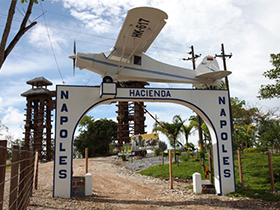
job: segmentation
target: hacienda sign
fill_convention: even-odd
[[[230,118],[229,94],[227,90],[177,89],[141,88],[117,88],[116,83],[102,83],[100,87],[96,86],[65,86],[59,85],[56,89],[56,113],[55,152],[53,197],[72,198],[72,162],[74,133],[77,127],[79,122],[86,113],[95,107],[104,104],[108,104],[118,101],[134,101],[157,102],[166,102],[177,103],[190,108],[200,116],[206,124],[210,132],[212,142],[214,165],[214,174],[215,188],[218,195],[222,195],[235,191],[234,164],[232,145],[232,138]]]

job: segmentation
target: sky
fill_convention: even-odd
[[[96,53],[106,51],[113,47],[128,10],[141,6],[147,6],[160,9],[167,13],[168,17],[167,24],[147,51],[146,54],[159,61],[178,66],[192,69],[192,62],[181,59],[190,57],[190,46],[194,47],[195,54],[201,54],[196,63],[197,66],[204,56],[210,55],[221,54],[221,44],[224,44],[226,54],[232,54],[231,58],[226,61],[227,69],[233,73],[229,76],[230,95],[246,102],[247,106],[256,106],[265,110],[280,106],[280,99],[260,100],[257,97],[260,86],[271,82],[262,75],[264,71],[271,69],[270,53],[279,53],[280,45],[279,39],[280,25],[276,23],[280,18],[280,3],[276,0],[245,0],[241,1],[227,0],[199,0],[195,1],[185,0],[134,0],[45,0],[36,5],[35,4],[29,21],[37,21],[37,25],[24,34],[5,62],[0,71],[0,121],[9,128],[8,134],[14,139],[23,139],[26,99],[20,95],[32,87],[25,82],[36,77],[44,77],[54,84],[48,88],[55,91],[56,85],[97,85],[101,83],[101,76],[90,71],[77,69],[73,77],[73,62],[67,57],[73,54],[73,43],[76,38],[78,52]],[[169,103],[146,103],[148,111],[157,117],[159,121],[172,121],[173,116],[179,115],[185,120],[196,113],[181,105]],[[87,114],[97,119],[104,118],[116,120],[117,105],[102,105],[92,110]],[[9,40],[13,38],[19,27],[22,15],[26,10],[27,4],[18,3]],[[2,36],[9,7],[11,0],[0,0],[0,32]],[[151,83],[149,87],[158,88],[191,88],[191,85],[185,84]],[[147,114],[146,119],[146,132],[151,134],[154,122]],[[191,137],[192,142],[197,146],[197,134]],[[217,58],[221,69],[223,69],[222,59]],[[159,135],[163,140],[165,136]]]

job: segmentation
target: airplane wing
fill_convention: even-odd
[[[169,18],[166,13],[158,9],[149,7],[139,7],[137,8],[131,9],[128,13],[126,18],[121,29],[118,37],[114,47],[118,51],[122,51],[124,50],[127,54],[132,52],[137,53],[145,52],[147,50],[166,23],[165,19]]]

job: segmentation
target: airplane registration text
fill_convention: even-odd
[[[136,25],[136,28],[138,29],[134,29],[134,30],[131,36],[134,37],[141,38],[141,37],[145,31],[143,30],[146,29],[148,24],[149,24],[150,21],[148,20],[142,19],[144,18],[139,18],[138,23],[137,21],[138,25]]]

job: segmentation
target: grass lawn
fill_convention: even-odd
[[[237,187],[236,192],[230,194],[227,196],[235,196],[255,198],[259,198],[265,200],[276,201],[280,201],[280,194],[275,193],[271,193],[271,188],[269,172],[267,154],[257,153],[243,153],[242,156],[243,180],[244,185],[248,188],[240,188],[238,164],[237,159],[237,155],[235,155],[235,169],[236,185]],[[204,179],[204,175],[202,166],[195,160],[189,155],[186,153],[180,157],[181,161],[178,167],[176,163],[172,163],[173,171],[173,177],[176,177],[184,179],[192,179],[193,173],[197,172],[201,173],[203,179]],[[140,174],[150,176],[157,178],[169,178],[169,164],[162,165],[154,166],[140,172]],[[272,158],[274,173],[274,179],[275,187],[276,191],[280,191],[280,153],[272,153]],[[207,155],[206,157],[205,165],[208,166]]]

